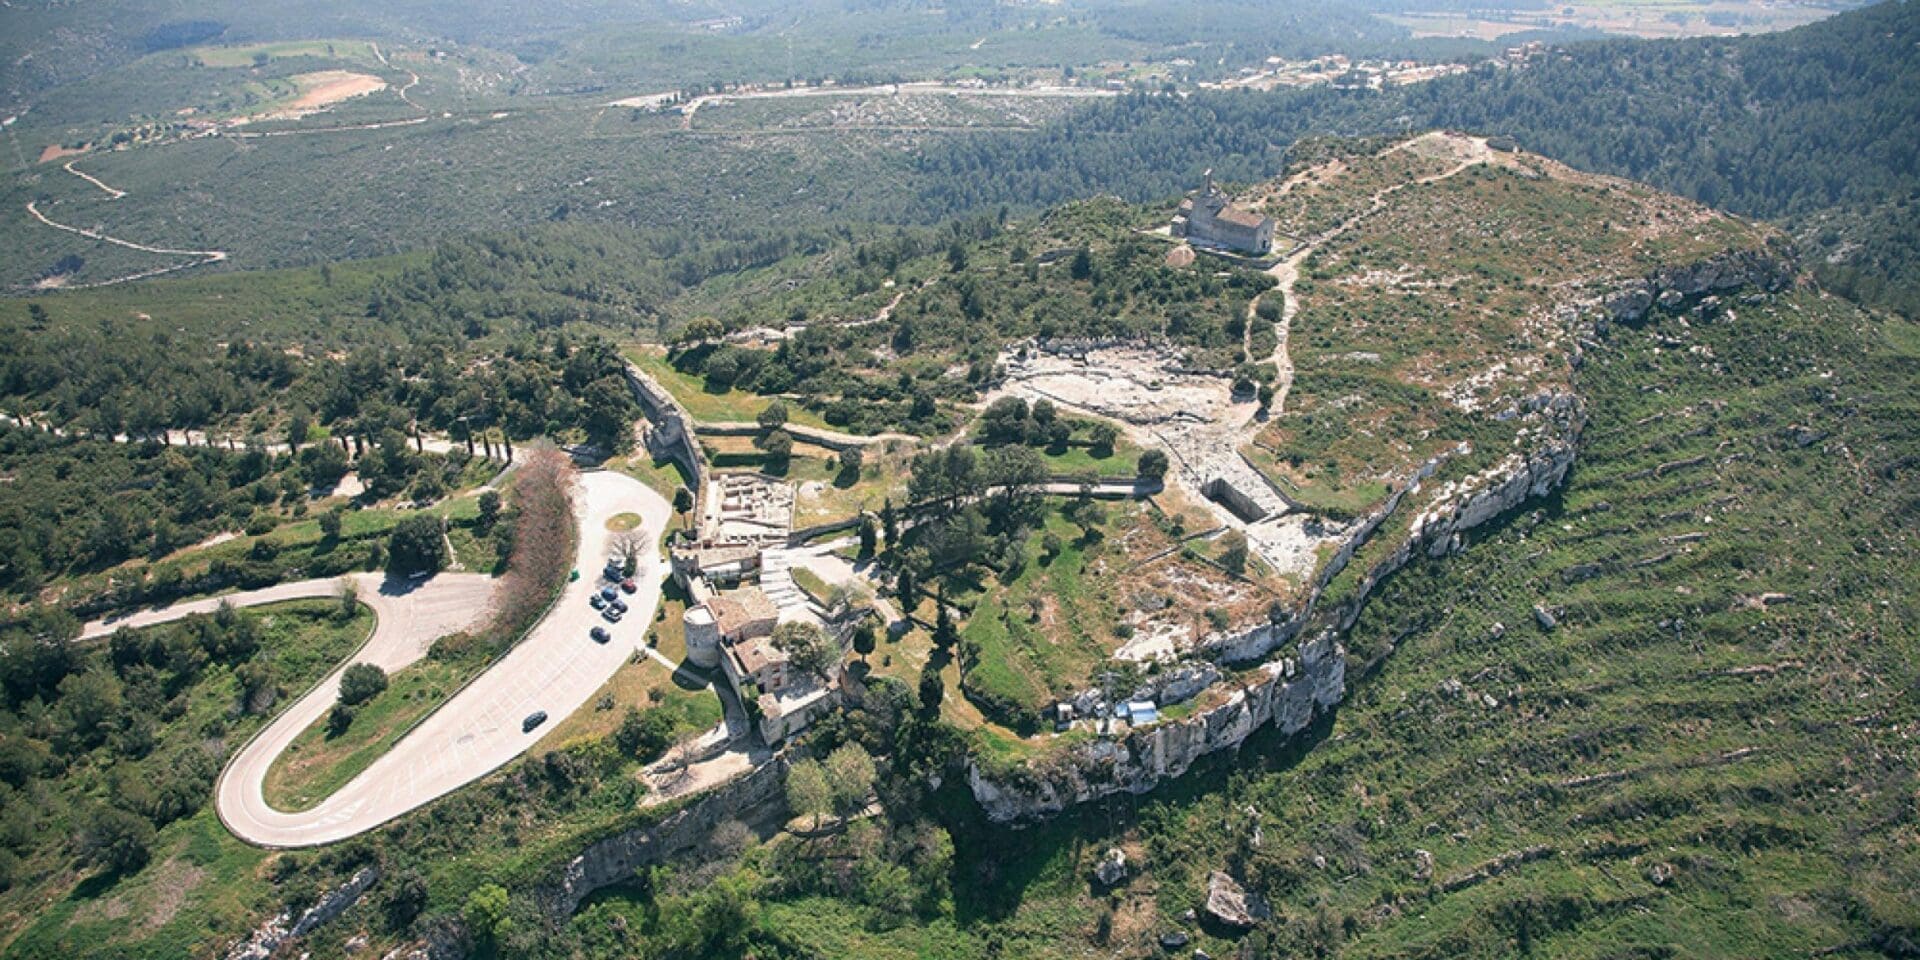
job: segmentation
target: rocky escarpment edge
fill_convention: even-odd
[[[1208,754],[1236,748],[1263,725],[1274,723],[1284,735],[1297,733],[1345,696],[1346,654],[1338,639],[1358,617],[1373,588],[1420,553],[1436,558],[1463,549],[1465,533],[1561,486],[1575,462],[1586,413],[1578,395],[1551,392],[1533,399],[1528,412],[1540,419],[1531,453],[1511,455],[1493,468],[1440,489],[1429,506],[1409,523],[1406,538],[1373,565],[1328,610],[1320,610],[1329,585],[1451,455],[1433,458],[1363,522],[1322,569],[1303,607],[1293,617],[1207,638],[1193,656],[1162,671],[1135,695],[1167,703],[1202,697],[1206,705],[1186,718],[1155,723],[1122,736],[1085,742],[1025,764],[990,769],[977,758],[969,762],[968,784],[990,821],[1016,823],[1048,818],[1075,805],[1122,793],[1145,794],[1166,778],[1181,776]],[[1796,267],[1789,257],[1771,249],[1741,249],[1620,283],[1585,302],[1564,307],[1561,316],[1579,344],[1568,359],[1578,367],[1584,347],[1606,336],[1609,324],[1643,322],[1657,310],[1709,316],[1721,309],[1720,296],[1746,287],[1756,296],[1782,291],[1795,283]],[[1256,670],[1227,678],[1216,665],[1258,662]],[[1266,659],[1305,633],[1313,634],[1288,656]],[[1222,697],[1220,684],[1237,685]]]

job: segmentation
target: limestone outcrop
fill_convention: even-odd
[[[303,937],[337,917],[356,902],[380,877],[380,870],[373,865],[359,870],[343,885],[328,893],[295,920],[289,912],[283,911],[264,923],[246,938],[232,946],[225,954],[226,960],[266,960],[284,945]]]
[[[619,833],[594,843],[568,862],[557,881],[537,895],[551,917],[569,917],[584,898],[600,888],[630,880],[638,868],[659,864],[693,852],[705,845],[718,825],[726,820],[744,820],[759,810],[785,811],[784,780],[788,762],[783,754],[755,767],[752,771],[698,797],[654,824]]]
[[[1221,871],[1213,871],[1208,877],[1208,893],[1205,903],[1206,913],[1217,922],[1239,929],[1250,929],[1271,915],[1271,908],[1256,895],[1250,894],[1229,875]]]
[[[1511,455],[1489,469],[1440,487],[1410,522],[1400,543],[1359,577],[1356,587],[1331,609],[1317,610],[1328,585],[1398,513],[1405,496],[1418,492],[1452,454],[1435,458],[1416,471],[1413,482],[1394,492],[1377,512],[1364,519],[1321,571],[1303,608],[1295,616],[1209,637],[1194,651],[1198,657],[1170,665],[1151,691],[1197,697],[1202,705],[1191,716],[1134,729],[1122,738],[1093,740],[1033,763],[989,771],[976,759],[969,766],[969,786],[991,821],[1006,823],[1046,818],[1081,803],[1121,793],[1143,794],[1166,778],[1182,775],[1204,755],[1236,747],[1269,722],[1289,734],[1304,729],[1318,712],[1335,706],[1344,696],[1345,652],[1335,638],[1353,623],[1374,586],[1421,553],[1436,558],[1461,549],[1466,532],[1560,486],[1573,465],[1585,416],[1577,396],[1548,393],[1529,405],[1541,423],[1529,430],[1534,452]],[[1294,641],[1313,623],[1321,624],[1311,640],[1299,643],[1294,655],[1265,660],[1249,672],[1190,692],[1196,680],[1216,674],[1213,663],[1230,664],[1264,660]],[[1242,686],[1222,695],[1219,689],[1236,682]]]
[[[1344,694],[1345,652],[1328,633],[1299,647],[1298,656],[1263,663],[1252,673],[1253,681],[1220,696],[1220,703],[1202,708],[1183,721],[1160,723],[1137,729],[1120,739],[1093,741],[1034,764],[989,772],[976,761],[969,769],[969,786],[991,820],[1005,822],[1055,815],[1076,804],[1119,793],[1146,793],[1162,780],[1183,774],[1202,756],[1236,746],[1261,726],[1272,723],[1288,734],[1305,728],[1319,711],[1338,702]]]
[[[1770,293],[1784,289],[1794,281],[1795,268],[1791,260],[1764,250],[1742,249],[1685,265],[1660,270],[1644,278],[1625,283],[1603,298],[1602,305],[1608,321],[1629,323],[1641,320],[1657,305],[1667,310],[1678,310],[1690,298],[1751,286]]]

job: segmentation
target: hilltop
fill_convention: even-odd
[[[1245,680],[1247,668],[1309,639],[1333,672],[1320,632],[1348,623],[1370,587],[1416,547],[1443,554],[1469,529],[1560,485],[1574,460],[1587,409],[1574,380],[1582,355],[1608,328],[1656,309],[1711,320],[1737,310],[1733,297],[1767,297],[1794,281],[1778,233],[1624,181],[1587,174],[1479,137],[1433,132],[1396,140],[1322,142],[1279,179],[1243,190],[1243,201],[1277,219],[1277,252],[1262,262],[1198,255],[1165,234],[1166,211],[1095,199],[1004,226],[986,222],[915,252],[861,247],[849,261],[762,283],[763,296],[731,298],[719,322],[655,363],[697,405],[715,389],[779,395],[833,427],[967,437],[987,450],[1033,442],[1033,417],[1090,418],[1167,465],[1157,516],[1125,507],[1094,523],[1068,516],[1086,532],[1071,555],[1033,567],[938,514],[882,556],[882,564],[938,589],[964,616],[955,696],[985,717],[988,735],[1022,741],[1016,756],[1048,751],[1041,715],[1063,702],[1086,732],[1123,692],[1188,712]],[[890,495],[907,504],[918,486],[901,484]],[[1058,614],[1034,605],[1050,593],[1063,605]],[[1153,584],[1208,585],[1168,594]],[[1120,622],[1106,637],[1089,623]],[[1023,816],[1012,800],[995,815]]]

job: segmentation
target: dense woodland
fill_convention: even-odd
[[[412,344],[362,346],[341,357],[308,357],[273,345],[236,339],[223,347],[143,321],[108,319],[73,324],[36,303],[31,306],[27,336],[10,340],[0,355],[0,410],[65,430],[98,436],[158,437],[163,430],[201,429],[237,444],[290,445],[297,450],[326,437],[354,439],[356,456],[367,446],[386,448],[429,431],[468,441],[578,435],[607,449],[624,449],[635,406],[621,376],[623,365],[611,344],[596,336],[575,345],[564,332],[535,335],[516,322],[513,336],[472,342],[427,331]],[[405,322],[411,309],[427,309],[417,298],[385,297],[373,309],[393,309],[396,324]],[[332,458],[309,479],[318,482],[338,477],[345,464]],[[458,270],[435,290],[458,290]]]

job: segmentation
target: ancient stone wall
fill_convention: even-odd
[[[625,371],[629,384],[652,427],[646,438],[648,451],[656,456],[676,461],[686,470],[691,480],[689,487],[699,499],[703,495],[704,465],[694,438],[695,421],[668,391],[635,365],[628,364]]]

